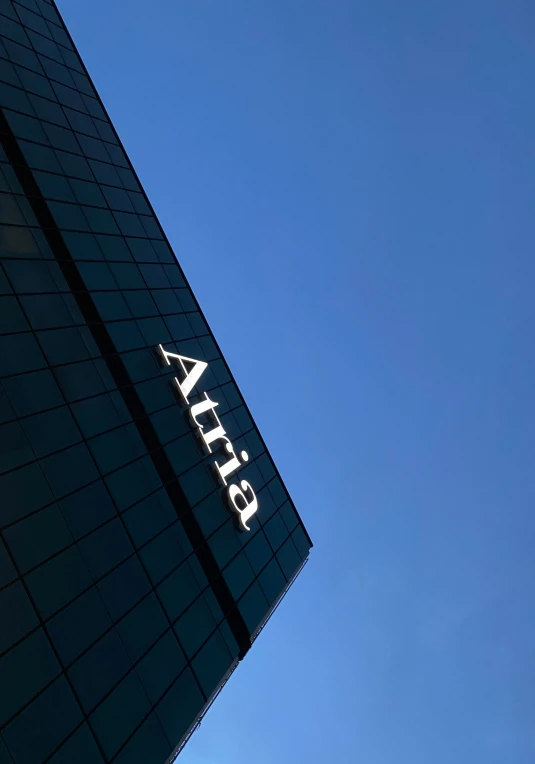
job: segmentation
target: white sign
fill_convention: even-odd
[[[196,429],[207,452],[211,454],[217,449],[223,450],[227,459],[224,463],[214,460],[213,466],[218,478],[226,490],[229,503],[237,513],[242,528],[249,531],[248,520],[258,511],[258,501],[250,484],[244,480],[228,485],[228,479],[250,458],[245,450],[236,455],[234,448],[215,411],[219,404],[209,398],[208,394],[204,392],[204,400],[191,406],[189,410],[190,420]],[[171,358],[181,366],[184,376],[181,381],[175,376],[174,382],[184,402],[189,406],[189,397],[208,365],[208,363],[166,351],[160,343],[158,350],[167,366],[171,366]]]

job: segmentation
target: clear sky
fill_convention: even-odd
[[[535,760],[535,350],[535,5],[532,0],[174,0],[58,0],[68,25],[315,543],[308,566],[181,756],[181,764],[532,764]]]

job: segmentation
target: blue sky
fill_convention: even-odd
[[[535,417],[533,329],[535,321],[535,101],[533,97],[535,6],[528,0],[130,0],[81,0],[59,6],[316,545],[308,566],[180,758],[183,764],[318,764],[337,761],[364,764],[532,764],[535,759],[534,475]]]

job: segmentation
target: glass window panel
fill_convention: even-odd
[[[227,516],[227,521],[209,540],[209,546],[220,568],[223,568],[232,558],[236,554],[241,551],[241,546],[238,540],[236,531],[232,519]]]
[[[109,162],[109,156],[104,144],[100,139],[81,134],[77,136],[84,153],[89,158],[105,162]]]
[[[223,575],[235,600],[237,600],[253,580],[254,574],[252,569],[245,555],[242,553],[235,557],[230,563],[224,571]]]
[[[277,561],[273,559],[268,564],[264,570],[260,574],[258,579],[264,593],[270,605],[274,604],[286,586],[286,580]]]
[[[140,723],[150,710],[150,705],[148,699],[136,674],[132,671],[97,709],[90,718],[91,724],[108,758],[112,757]]]
[[[7,110],[4,113],[15,136],[19,138],[26,139],[47,145],[49,142],[46,134],[40,122],[32,117]],[[38,77],[37,74],[32,76]]]
[[[170,620],[174,621],[185,609],[200,593],[200,589],[188,563],[184,562],[180,567],[159,585],[157,591],[163,606]]]
[[[78,268],[81,275],[88,290],[117,290],[117,285],[109,266],[103,262],[80,262]]]
[[[172,289],[156,289],[152,291],[152,295],[161,313],[165,315],[170,314],[180,313],[182,309],[179,302]]]
[[[132,318],[132,314],[125,300],[125,296],[118,292],[93,292],[92,297],[102,320],[107,321],[126,319]]]
[[[104,207],[106,206],[105,200],[97,184],[81,180],[73,180],[71,182],[72,187],[79,203]]]
[[[42,119],[64,127],[68,127],[68,124],[64,114],[60,106],[36,95],[30,95],[30,99],[33,106],[38,117]]]
[[[73,133],[70,129],[47,123],[42,123],[50,143],[53,147],[71,152],[75,154],[80,154],[81,152],[80,147]]]
[[[228,650],[233,659],[238,657],[240,652],[239,646],[233,634],[227,621],[226,620],[221,623],[219,630],[223,637]]]
[[[147,345],[152,346],[156,346],[160,343],[166,343],[171,341],[171,337],[162,319],[158,317],[139,319],[136,324],[140,330]]]
[[[145,598],[117,624],[117,630],[132,661],[136,661],[156,640],[169,627],[169,623],[155,595],[151,593]]]
[[[277,553],[277,558],[284,574],[289,581],[301,563],[300,557],[295,546],[290,537],[283,545]]]
[[[147,695],[152,703],[156,703],[186,665],[186,660],[173,632],[169,630],[154,646],[135,668]]]
[[[89,162],[93,172],[98,182],[104,184],[108,184],[112,186],[121,186],[121,182],[115,168],[111,165],[103,163],[94,159],[90,159]]]
[[[118,619],[123,615],[150,591],[150,584],[137,558],[130,558],[98,584],[99,591],[113,619]]]
[[[73,694],[64,678],[60,677],[28,707],[5,728],[2,733],[8,747],[12,754],[16,764],[34,764],[38,761],[44,761],[82,720],[82,714]]]
[[[111,212],[106,209],[100,209],[89,207],[84,207],[82,208],[91,228],[94,232],[108,234],[118,234],[119,230]]]
[[[3,108],[11,108],[19,110],[27,114],[33,115],[34,111],[27,95],[21,90],[11,85],[0,82],[0,99],[3,105]]]
[[[128,195],[134,208],[137,213],[144,215],[152,215],[151,211],[146,201],[144,196],[142,194],[130,191]]]
[[[59,62],[63,62],[57,44],[53,41],[38,34],[31,30],[27,30],[28,35],[34,48],[38,53],[43,54],[43,56],[39,56],[40,60],[44,62],[44,55]]]
[[[300,525],[292,532],[292,539],[302,560],[305,559],[308,555],[311,546],[309,541],[302,527]]]
[[[179,341],[193,336],[193,332],[190,324],[185,314],[180,315],[166,316],[165,321],[174,340]]]
[[[74,323],[71,313],[62,295],[55,295],[34,295],[20,298],[21,303],[30,321],[32,328],[36,330],[70,326]],[[80,316],[79,324],[84,323]]]
[[[70,87],[75,88],[75,85],[71,74],[67,68],[62,64],[44,57],[40,57],[41,63],[48,77]]]
[[[0,386],[0,421],[3,423],[15,419],[16,417],[15,413],[1,385]]]
[[[180,288],[186,286],[184,279],[177,264],[173,265],[163,265],[162,267],[166,274],[168,280],[172,287]]]
[[[113,145],[108,148],[108,152],[110,157],[113,164],[118,165],[124,167],[128,167],[128,162],[124,153],[121,148],[117,145]]]
[[[81,92],[91,96],[95,96],[95,92],[91,86],[89,80],[83,73],[73,72],[73,77],[77,87]]]
[[[7,333],[23,331],[30,329],[27,322],[16,298],[14,297],[0,297],[0,333]]]
[[[78,489],[98,478],[98,473],[86,445],[82,443],[41,460],[42,469],[56,497],[58,498]]]
[[[141,190],[131,170],[126,168],[118,167],[117,171],[120,178],[124,187],[129,190],[137,191]]]
[[[12,3],[10,0],[3,0],[0,7],[0,11],[4,17],[6,16],[15,21],[18,22],[19,20]]]
[[[152,351],[147,349],[126,353],[121,357],[126,367],[130,378],[133,382],[137,382],[153,378],[160,374],[160,370],[154,357]]]
[[[102,191],[110,208],[114,210],[120,210],[128,212],[134,212],[133,206],[128,196],[126,191],[120,188],[116,188],[109,186],[102,186]]]
[[[64,664],[68,665],[74,660],[108,629],[112,624],[110,617],[95,587],[94,586],[50,620],[47,624],[47,630]]]
[[[216,628],[216,622],[203,597],[197,599],[185,613],[179,619],[174,627],[180,643],[186,654],[190,658],[195,654]]]
[[[17,12],[23,25],[40,33],[47,37],[50,37],[50,33],[44,19],[39,15],[30,11],[18,4],[17,5]]]
[[[20,80],[13,65],[4,59],[0,59],[0,78],[3,82],[8,83],[17,87],[22,87]]]
[[[24,89],[48,99],[55,101],[56,97],[54,92],[48,80],[43,76],[35,72],[22,68],[24,67],[16,66],[17,73],[23,85]]]
[[[159,438],[162,443],[166,443],[171,441],[184,434],[189,434],[189,427],[184,418],[183,413],[171,398],[172,407],[153,415],[151,419]],[[141,391],[146,389],[152,385],[159,403],[167,403],[167,400],[160,395],[161,386],[161,380],[155,380],[137,386],[138,391],[142,395]],[[172,394],[168,388],[170,398]]]
[[[220,527],[224,522],[228,521],[228,512],[220,498],[219,494],[214,492],[195,507],[194,514],[203,532],[206,537]]]
[[[126,525],[135,545],[139,547],[157,534],[169,525],[172,521],[176,519],[176,513],[174,518],[168,514],[162,506],[158,499],[158,493],[148,497],[138,504],[127,511],[123,516]]]
[[[223,638],[217,630],[192,661],[192,665],[200,685],[206,697],[210,697],[213,692],[215,691],[232,664],[232,658]]]
[[[60,508],[74,538],[79,538],[93,530],[111,518],[116,516],[116,510],[103,482],[99,480],[64,499],[60,503]]]
[[[131,350],[145,346],[145,342],[134,321],[122,321],[114,323],[107,323],[106,327],[115,346],[119,352]]]
[[[29,444],[18,421],[0,426],[0,471],[5,471],[13,469],[33,460],[34,456]]]
[[[6,541],[21,572],[25,572],[68,546],[73,542],[73,538],[57,505],[52,505],[8,528],[4,532]]]
[[[107,394],[94,397],[80,402],[73,405],[72,409],[79,426],[86,438],[106,431],[116,426],[120,425],[123,421],[116,408],[110,395]]]
[[[149,238],[153,238],[155,239],[162,236],[161,231],[156,221],[153,217],[143,216],[140,219],[146,234]]]
[[[0,493],[2,500],[0,507],[0,524],[5,525],[22,518],[39,509],[53,500],[53,496],[41,470],[39,464],[31,464],[4,475],[0,479]]]
[[[39,621],[21,582],[16,582],[0,592],[0,610],[2,614],[2,628],[0,632],[0,652],[3,652],[39,625]]]
[[[64,743],[56,754],[50,759],[49,764],[75,764],[104,764],[104,760],[100,753],[92,734],[87,724],[84,724]]]
[[[164,273],[163,266],[156,264],[140,264],[139,268],[148,287],[151,288],[157,288],[161,287],[164,288],[169,287],[169,282]]]
[[[61,176],[44,172],[35,171],[34,176],[45,199],[52,199],[70,202],[75,202],[75,198],[70,185],[66,178]]]
[[[68,121],[72,128],[78,132],[87,134],[98,138],[98,135],[95,126],[91,117],[74,110],[64,107],[64,111],[67,117]]]
[[[103,255],[93,234],[72,232],[62,232],[62,236],[66,244],[72,257],[76,260],[103,260]]]
[[[64,61],[70,68],[81,72],[83,71],[82,66],[76,54],[71,51],[61,48],[61,54]]]
[[[113,143],[117,143],[117,140],[111,126],[107,123],[99,120],[95,120],[95,125],[99,135],[103,140],[109,142]]]
[[[133,548],[119,518],[116,518],[80,541],[78,546],[88,568],[95,579],[103,576],[134,552]]]
[[[112,687],[121,680],[131,667],[131,662],[115,629],[113,629],[105,635],[69,669],[68,674],[84,710],[89,713]]]
[[[239,609],[251,634],[255,631],[269,610],[269,605],[258,583],[255,581],[243,596],[238,604]]]
[[[202,694],[190,668],[184,670],[172,687],[155,708],[155,712],[168,739],[176,742],[180,741],[201,711],[205,702],[205,698]]]
[[[111,270],[120,289],[141,289],[145,287],[145,285],[140,273],[138,266],[132,263],[111,263],[110,266]]]
[[[258,573],[265,565],[272,556],[273,554],[272,550],[263,532],[259,531],[247,544],[245,547],[245,553],[255,573]]]
[[[92,439],[88,444],[99,469],[103,475],[145,454],[146,450],[143,442],[134,424],[128,424]]]
[[[278,513],[265,524],[264,529],[266,535],[273,549],[276,550],[281,546],[283,542],[288,536],[288,531],[280,515]]]
[[[120,511],[124,510],[154,491],[161,486],[161,481],[148,457],[138,461],[111,474],[106,477],[106,483]]]
[[[53,89],[59,102],[69,107],[83,112],[87,111],[86,106],[79,93],[72,89],[56,82],[52,82]]]
[[[120,229],[122,234],[126,236],[138,236],[142,237],[145,236],[145,231],[137,215],[125,212],[115,211],[114,216]]]
[[[67,35],[63,29],[55,25],[48,25],[48,27],[54,40],[66,48],[72,48],[70,41]]]
[[[50,330],[38,332],[39,341],[43,349],[50,364],[53,365],[67,363],[87,359],[91,356],[80,330],[76,328],[66,328],[64,329]]]
[[[0,588],[2,588],[13,581],[18,576],[3,541],[0,538]]]
[[[93,583],[90,575],[76,547],[71,547],[26,576],[26,581],[30,592],[42,617],[47,618],[56,612],[68,602],[74,599]]]
[[[158,262],[156,255],[150,241],[142,238],[128,238],[127,241],[129,247],[136,261],[141,262]]]
[[[179,482],[191,506],[200,501],[213,491],[215,484],[214,479],[204,464],[200,464],[179,477]]]
[[[74,363],[64,367],[60,367],[55,370],[55,374],[58,382],[65,396],[68,401],[74,401],[107,391],[95,365],[92,361],[87,361],[80,363]]]
[[[139,291],[135,291],[125,292],[125,299],[128,304],[133,315],[137,317],[146,317],[158,315],[158,311],[150,293],[146,290]],[[160,319],[160,326],[164,326],[163,325]],[[148,342],[147,337],[144,332],[145,338]],[[143,327],[140,327],[143,332]],[[163,333],[166,334],[166,329]]]
[[[106,116],[102,108],[96,98],[83,94],[82,98],[89,114],[102,120],[106,120]]]
[[[55,657],[43,630],[39,629],[28,637],[0,660],[0,686],[5,689],[0,695],[0,724],[5,724],[11,716],[29,701],[61,672],[61,668]]]
[[[93,177],[87,161],[84,157],[58,150],[56,150],[56,155],[60,163],[62,169],[65,174],[70,177],[79,178],[92,181]]]
[[[56,225],[60,228],[65,230],[90,231],[90,226],[82,211],[77,205],[54,201],[50,201],[48,205],[54,217]]]
[[[141,726],[114,761],[114,764],[147,764],[151,759],[155,761],[162,762],[166,761],[172,751],[169,743],[155,714],[153,712]]]
[[[179,565],[184,559],[186,555],[180,546],[176,537],[171,528],[161,534],[141,550],[140,557],[153,585],[157,584]]]
[[[163,241],[153,241],[152,243],[153,247],[156,252],[157,256],[161,263],[175,263],[176,260],[168,245]]]
[[[124,239],[118,236],[97,235],[97,239],[106,259],[113,261],[130,261],[131,263],[132,258]]]

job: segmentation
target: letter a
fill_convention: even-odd
[[[189,403],[188,397],[208,365],[206,362],[197,360],[174,353],[166,351],[161,344],[158,347],[160,353],[167,365],[171,365],[169,358],[175,359],[179,362],[184,373],[186,375],[181,383],[176,376],[175,381],[177,387],[186,403]],[[194,366],[187,370],[186,363]]]
[[[250,529],[246,522],[258,511],[258,501],[250,484],[246,481],[240,481],[240,487],[232,483],[228,489],[227,495],[234,509],[239,515],[239,519],[242,526],[245,530],[249,531]],[[245,495],[246,490],[252,494],[252,500],[248,501]],[[239,499],[243,506],[238,506],[237,499]]]

